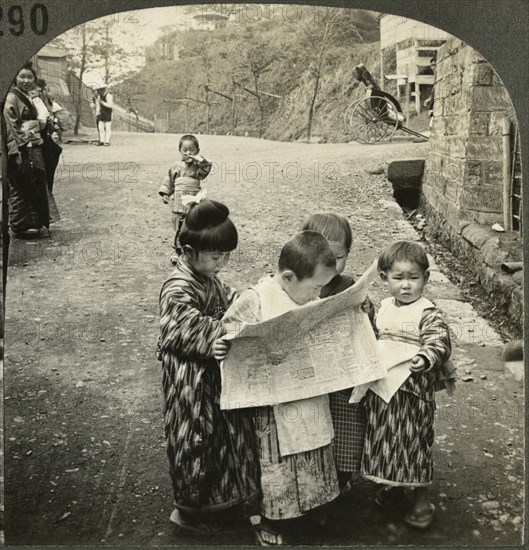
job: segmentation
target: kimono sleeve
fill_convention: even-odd
[[[14,94],[8,94],[4,107],[4,116],[6,120],[6,125],[9,133],[9,137],[15,142],[17,147],[20,147],[26,144],[30,141],[30,135],[22,130],[20,121],[21,119],[21,114],[19,111],[16,99]]]
[[[201,361],[213,358],[213,352],[212,348],[214,341],[226,333],[226,328],[223,322],[201,313],[197,297],[188,280],[172,279],[164,284],[160,296],[160,351],[162,355],[168,352],[184,359]]]
[[[365,301],[366,307],[365,305],[366,312],[367,314],[372,327],[376,334],[376,329],[375,316],[376,318],[375,308],[373,303],[369,297],[370,296],[367,296]]]
[[[251,289],[247,289],[233,302],[226,312],[223,318],[223,322],[228,323],[257,323],[261,321],[260,303],[259,296],[255,290]]]
[[[179,176],[178,166],[172,165],[169,169],[165,177],[159,190],[159,195],[166,195],[171,196],[174,192],[174,182],[175,178]]]
[[[421,345],[418,355],[425,357],[429,363],[429,372],[439,369],[449,358],[451,354],[451,344],[449,328],[443,319],[438,309],[430,309],[425,311],[419,326]]]
[[[229,286],[223,283],[223,287],[226,294],[227,299],[226,297],[227,306],[230,307],[239,296],[239,292],[234,288]]]
[[[209,174],[211,170],[212,166],[212,163],[204,158],[203,160],[196,164],[197,171],[197,175],[198,179],[202,180],[206,178]]]
[[[362,305],[362,310],[366,312],[370,321],[372,327],[376,334],[375,317],[375,309],[374,305],[368,295],[366,298],[363,307]],[[356,283],[355,278],[349,275],[343,276],[345,284],[345,288],[343,290],[352,286]]]

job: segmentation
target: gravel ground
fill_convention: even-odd
[[[100,545],[131,546],[252,545],[252,532],[234,511],[218,518],[219,532],[211,541],[175,534],[168,521],[172,502],[162,425],[161,372],[155,356],[159,288],[169,273],[172,234],[170,210],[156,192],[177,148],[177,136],[115,133],[111,148],[67,144],[55,192],[63,220],[52,227],[52,240],[12,241],[6,307],[5,424],[5,505],[6,543],[12,545]],[[435,450],[436,480],[431,491],[439,513],[432,530],[422,534],[403,525],[400,515],[381,513],[372,502],[376,486],[358,480],[351,494],[332,504],[326,526],[314,525],[309,517],[286,526],[292,544],[315,545],[395,544],[498,545],[521,543],[523,504],[523,387],[506,374],[498,356],[502,339],[442,277],[431,284],[433,296],[442,299],[454,330],[455,358],[465,381],[452,398],[439,393]],[[292,144],[237,137],[199,136],[203,154],[215,161],[214,174],[208,179],[208,195],[229,205],[242,240],[223,275],[225,280],[240,290],[274,268],[280,246],[298,228],[304,216],[313,211],[335,211],[348,216],[353,228],[353,248],[346,270],[359,276],[388,241],[417,235],[392,198],[390,185],[381,174],[366,173],[389,160],[424,156],[429,144],[398,143],[370,146],[351,144]],[[371,295],[376,303],[385,295],[381,283],[375,283]]]

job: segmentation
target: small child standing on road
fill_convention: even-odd
[[[214,357],[221,338],[227,330],[221,318],[236,296],[237,292],[218,279],[217,274],[225,265],[238,242],[237,230],[229,218],[229,209],[220,202],[204,200],[192,206],[183,225],[180,236],[183,254],[176,259],[175,269],[163,285],[160,295],[160,323],[159,358],[162,362],[165,432],[170,471],[176,507],[169,520],[181,529],[198,534],[213,534],[207,522],[208,514],[240,504],[246,505],[248,517],[252,516],[251,507],[258,513],[259,467],[255,449],[255,433],[249,411],[245,409],[230,411],[221,410],[219,404],[221,383],[219,366]]]
[[[200,149],[198,139],[193,135],[188,134],[181,137],[179,144],[180,159],[175,161],[170,167],[159,191],[165,203],[169,202],[171,194],[173,197],[173,225],[175,230],[174,247],[179,255],[181,251],[178,239],[184,219],[190,207],[182,202],[182,195],[197,195],[201,187],[201,180],[205,179],[211,170],[212,164],[199,154]],[[172,255],[171,262],[175,263],[176,255]]]
[[[323,412],[323,418],[328,419],[330,415],[327,394],[280,405],[256,407],[255,412],[255,426],[261,474],[262,508],[263,518],[254,525],[257,543],[263,546],[280,545],[286,544],[283,535],[273,528],[273,521],[298,517],[331,501],[339,495],[339,489],[332,447],[333,431],[330,422],[322,420],[318,412]],[[287,242],[281,250],[276,273],[272,276],[265,276],[255,286],[245,290],[229,309],[222,320],[228,323],[257,323],[280,315],[319,298],[321,290],[336,274],[336,261],[327,241],[321,234],[313,231],[302,231]],[[294,407],[298,412],[299,421],[289,421],[288,407]],[[229,348],[228,342],[225,354],[215,355],[218,360],[224,359]]]
[[[391,297],[382,300],[376,319],[381,357],[386,360],[389,373],[386,377],[368,385],[365,401],[367,425],[361,472],[366,479],[386,485],[377,495],[376,501],[378,505],[386,508],[398,506],[406,488],[414,488],[413,508],[403,519],[408,525],[425,530],[433,523],[435,507],[428,498],[427,489],[433,478],[433,459],[435,392],[444,383],[447,390],[453,389],[453,366],[450,360],[451,348],[449,329],[436,306],[422,295],[429,276],[429,263],[425,251],[418,243],[399,241],[388,247],[379,257],[378,264],[381,279],[387,284]]]
[[[345,492],[350,489],[350,482],[352,475],[359,474],[364,442],[365,428],[365,411],[362,403],[348,403],[351,396],[351,389],[346,389],[329,394],[329,404],[335,437],[334,442],[334,454],[341,490]],[[352,243],[352,232],[349,222],[345,217],[332,213],[317,213],[308,217],[304,222],[301,229],[316,231],[323,235],[327,240],[336,260],[336,276],[326,285],[321,289],[320,298],[324,298],[335,295],[347,289],[355,283],[355,279],[349,275],[342,275],[348,258]],[[374,317],[374,308],[372,303],[368,298],[363,306],[364,311],[368,314],[372,322]]]

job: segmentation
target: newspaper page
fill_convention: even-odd
[[[261,323],[243,325],[226,337],[232,341],[230,352],[221,367],[222,386],[220,407],[224,409],[234,409],[291,402],[348,388],[378,379],[386,375],[387,371],[379,362],[376,347],[376,339],[367,315],[361,308],[371,283],[378,274],[374,263],[353,286],[340,294],[313,302]]]

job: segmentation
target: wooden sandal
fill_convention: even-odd
[[[190,523],[183,520],[177,508],[172,513],[170,517],[170,522],[175,525],[178,531],[186,531],[197,535],[206,536],[210,536],[214,534],[214,532],[208,525],[201,523]]]
[[[404,517],[404,522],[409,525],[413,527],[418,529],[425,530],[429,528],[432,524],[435,516],[435,511],[436,509],[434,504],[430,503],[429,508],[423,510],[418,513],[415,510],[411,512]]]
[[[250,520],[255,534],[255,540],[258,545],[263,547],[284,546],[287,544],[282,534],[277,531],[271,527],[269,523],[261,517],[257,522]],[[265,539],[264,533],[268,534],[269,538],[273,538],[275,542],[270,541]]]

